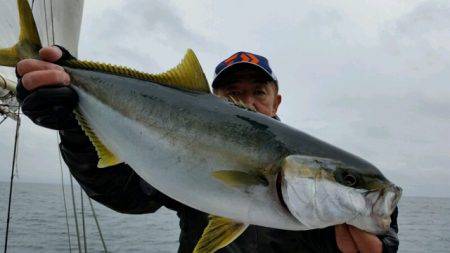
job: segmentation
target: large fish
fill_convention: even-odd
[[[79,104],[76,112],[80,124],[98,151],[100,168],[124,162],[130,165],[140,176],[157,189],[178,201],[212,215],[209,224],[196,248],[195,252],[212,252],[225,246],[239,236],[249,224],[288,230],[308,230],[346,223],[376,234],[382,234],[389,228],[391,215],[401,195],[401,189],[386,179],[376,167],[360,158],[264,115],[223,100],[210,93],[208,83],[194,54],[189,50],[184,60],[176,68],[159,75],[146,74],[125,68],[90,62],[70,60],[61,64],[71,76],[72,85],[79,97]],[[14,66],[20,58],[36,57],[40,42],[27,1],[18,0],[21,24],[20,42],[11,48],[0,51],[0,64]]]

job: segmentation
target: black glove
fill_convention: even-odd
[[[58,130],[72,129],[78,127],[78,124],[75,118],[73,111],[77,104],[78,100],[78,96],[72,88],[64,85],[55,85],[39,88],[31,92],[25,89],[22,84],[20,78],[16,90],[17,94],[17,98],[22,108],[22,112],[32,120],[36,124],[48,128]]]
[[[36,124],[48,128],[58,130],[74,129],[79,127],[74,115],[73,110],[76,106],[78,102],[78,97],[75,91],[71,87],[64,85],[55,85],[42,87],[32,91],[29,91],[24,88],[21,81],[21,76],[17,75],[18,79],[18,84],[16,90],[17,99],[22,108],[23,113],[31,119]],[[66,49],[59,47],[64,54],[58,62],[60,62],[74,58]]]

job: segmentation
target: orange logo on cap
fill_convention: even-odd
[[[251,59],[250,62],[256,64],[260,63],[259,62],[259,59],[257,57],[250,53],[248,53],[248,55]]]
[[[242,53],[241,56],[242,61],[249,62],[249,57],[244,53]]]
[[[227,58],[224,62],[226,66],[229,66],[239,55],[241,59],[241,60],[245,62],[249,62],[254,64],[258,64],[260,61],[256,56],[250,53],[237,53]]]
[[[228,58],[224,61],[227,66],[231,64],[233,60],[237,58],[238,54],[239,53],[237,53],[233,55]]]

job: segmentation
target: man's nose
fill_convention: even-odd
[[[247,105],[253,107],[254,105],[255,100],[254,100],[253,96],[252,96],[248,94],[243,94],[241,97],[242,102],[243,102]]]

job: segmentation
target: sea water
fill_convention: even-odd
[[[69,252],[69,240],[66,222],[66,216],[61,186],[48,184],[18,183],[14,185],[8,248],[8,252]],[[109,252],[176,252],[178,247],[178,240],[179,234],[178,219],[175,212],[162,208],[153,214],[137,215],[119,214],[93,201],[94,206],[101,228],[105,242]],[[399,226],[400,248],[399,252],[450,252],[450,198],[403,197],[399,205]],[[87,252],[103,252],[103,248],[87,197],[84,195],[84,229],[87,236],[83,237],[83,227],[79,188],[75,187],[74,193],[80,237],[77,236],[70,187],[66,186],[65,190],[67,201],[70,240],[70,244],[73,252],[78,252],[78,245],[84,248],[85,237]],[[0,250],[4,248],[4,241],[8,200],[9,184],[0,182]]]

